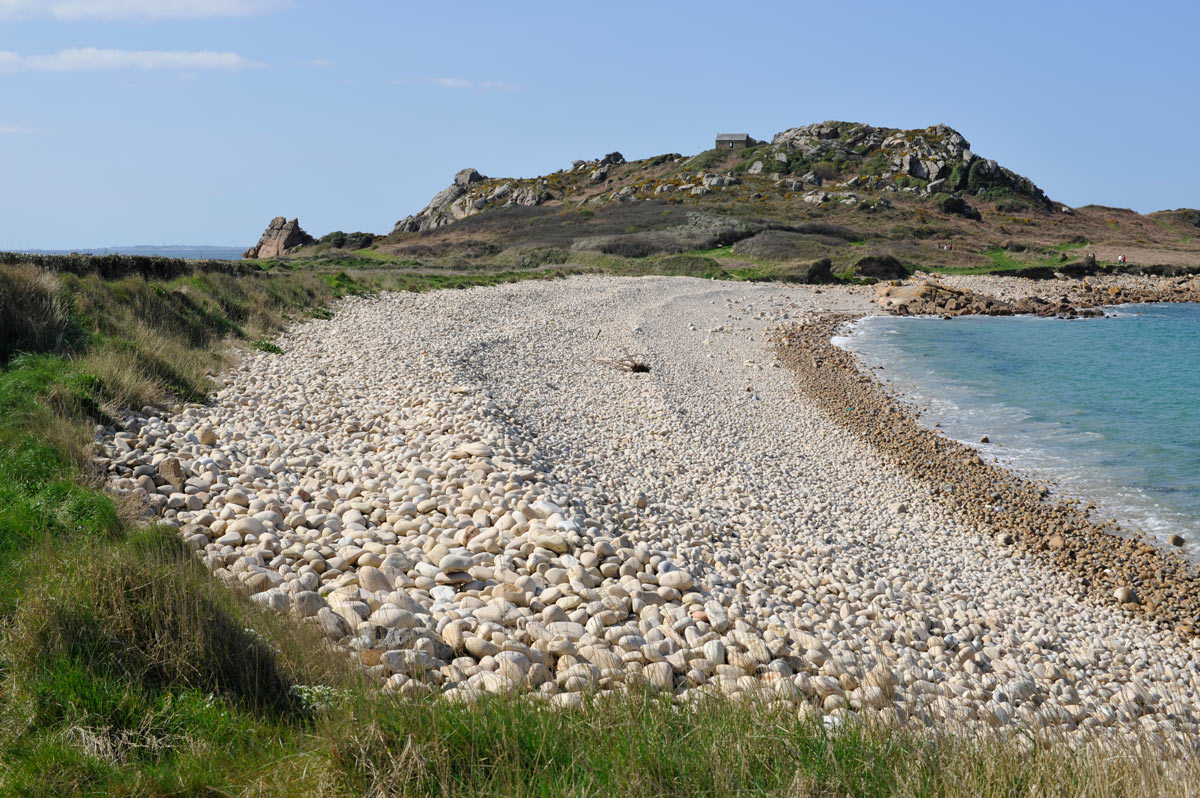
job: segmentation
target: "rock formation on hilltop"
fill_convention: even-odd
[[[550,198],[550,194],[539,186],[514,186],[512,181],[488,186],[486,193],[471,190],[471,186],[490,180],[472,168],[466,168],[456,173],[452,184],[435,195],[423,210],[397,222],[392,232],[418,232],[435,229],[475,214],[490,206],[520,205],[527,206],[537,205]]]
[[[263,259],[277,257],[286,253],[298,247],[314,243],[315,239],[307,233],[299,226],[298,219],[287,220],[281,216],[273,218],[257,244],[244,252],[242,257],[246,259]]]
[[[910,130],[878,127],[852,122],[829,121],[783,130],[768,142],[751,139],[748,147],[726,150],[719,147],[686,159],[674,153],[631,162],[617,151],[592,161],[575,161],[569,169],[530,179],[484,177],[473,169],[464,169],[419,212],[397,222],[391,233],[415,233],[437,229],[485,211],[516,205],[530,206],[558,203],[569,205],[620,203],[659,198],[678,202],[718,204],[782,193],[790,199],[813,206],[847,205],[867,209],[892,207],[889,199],[902,193],[935,200],[940,211],[978,221],[979,213],[964,197],[972,197],[1049,211],[1055,208],[1034,182],[972,152],[968,140],[945,124]]]
[[[840,164],[843,171],[854,169],[858,174],[858,182],[886,185],[900,176],[924,181],[921,192],[929,195],[954,192],[982,195],[999,190],[1019,194],[1043,206],[1050,206],[1050,200],[1032,181],[998,165],[996,161],[981,158],[971,151],[970,144],[960,133],[943,124],[915,130],[880,128],[858,123],[830,121],[790,129],[777,133],[771,140],[771,158],[775,163],[785,164],[798,155],[807,163]]]
[[[850,278],[895,280],[917,269],[967,269],[1041,279],[1072,278],[1127,263],[1164,275],[1200,270],[1200,211],[1183,208],[1144,216],[1129,210],[1086,205],[1074,209],[1051,201],[1033,181],[973,152],[967,138],[944,124],[907,130],[837,120],[788,128],[769,137],[719,136],[717,145],[688,157],[671,152],[631,160],[614,150],[535,177],[488,177],[471,168],[463,169],[419,211],[399,220],[388,235],[334,231],[313,242],[295,222],[277,218],[246,258],[303,257],[339,258],[361,251],[427,268],[547,269],[599,265],[597,255],[628,259],[654,258],[642,268],[672,274],[753,276],[815,283]]]

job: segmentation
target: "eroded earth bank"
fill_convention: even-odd
[[[828,315],[874,312],[875,287],[823,288],[665,278],[580,278],[346,301],[332,320],[299,324],[280,341],[284,354],[248,353],[208,406],[186,405],[166,417],[135,417],[106,441],[104,464],[114,489],[143,496],[220,578],[245,588],[257,601],[322,629],[332,644],[359,660],[387,691],[463,696],[520,689],[567,707],[589,692],[642,682],[687,698],[709,692],[783,702],[832,716],[867,712],[892,721],[1021,727],[1116,736],[1133,730],[1193,747],[1200,713],[1200,651],[1192,640],[1142,614],[1096,600],[1079,578],[1028,546],[1005,545],[989,527],[832,418],[835,410],[805,396],[774,350],[780,328]],[[600,361],[627,356],[650,367],[649,372],[627,372]]]

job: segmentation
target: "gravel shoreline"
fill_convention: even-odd
[[[984,462],[976,450],[920,425],[910,408],[859,367],[854,354],[833,344],[830,339],[856,317],[829,317],[790,328],[776,338],[781,360],[796,373],[803,392],[841,424],[872,443],[892,463],[914,477],[930,484],[933,495],[955,508],[972,526],[995,537],[1004,546],[1018,546],[1039,556],[1078,580],[1094,602],[1118,605],[1129,612],[1142,613],[1188,640],[1196,635],[1195,623],[1200,616],[1200,569],[1179,553],[1155,544],[1152,540],[1125,534],[1110,521],[1095,522],[1077,500],[1049,501],[1044,488],[1006,469]]]
[[[1097,603],[1077,579],[1032,552],[997,542],[990,518],[947,499],[839,423],[817,392],[797,394],[797,373],[778,366],[772,329],[869,311],[873,287],[817,288],[668,278],[578,277],[560,281],[346,301],[333,320],[300,324],[281,341],[284,354],[250,353],[208,406],[184,406],[165,418],[134,417],[105,443],[104,465],[114,489],[147,500],[150,512],[172,524],[216,576],[250,591],[254,600],[324,629],[331,644],[358,658],[387,691],[456,697],[521,689],[563,707],[578,704],[585,692],[646,683],[687,700],[710,692],[775,702],[836,718],[848,713],[959,728],[1026,727],[1086,735],[1139,733],[1192,750],[1200,711],[1200,652],[1181,637],[1121,608]],[[650,365],[649,374],[625,373],[597,362],[627,354]]]

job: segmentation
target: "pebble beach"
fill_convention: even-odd
[[[345,299],[332,319],[297,323],[277,342],[283,353],[246,352],[207,405],[185,404],[159,415],[137,414],[102,435],[99,461],[113,490],[142,500],[148,516],[169,523],[215,576],[249,593],[254,601],[320,629],[332,648],[362,664],[382,691],[466,700],[489,693],[521,692],[559,707],[578,705],[591,693],[646,686],[689,701],[711,694],[778,704],[838,721],[853,716],[963,730],[1020,728],[1084,739],[1141,735],[1181,752],[1195,750],[1200,714],[1200,639],[1179,628],[1183,596],[1169,568],[1158,575],[1161,612],[1116,599],[1099,566],[1089,580],[1038,537],[998,534],[990,516],[948,500],[940,480],[925,478],[840,418],[811,356],[795,364],[787,336],[815,328],[827,343],[831,321],[878,312],[874,288],[588,276],[461,290]]]

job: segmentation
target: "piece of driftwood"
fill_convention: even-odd
[[[638,359],[627,353],[621,356],[613,358],[600,358],[597,362],[616,369],[622,371],[633,373],[647,373],[651,371],[650,365],[644,361]]]

